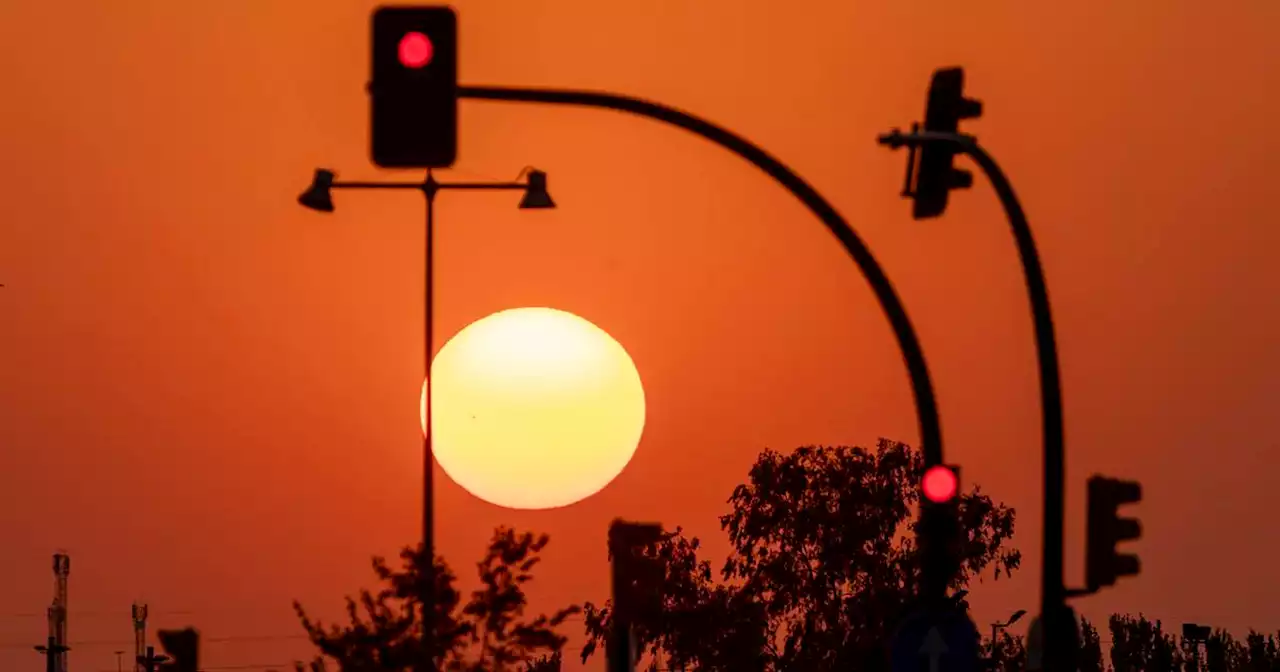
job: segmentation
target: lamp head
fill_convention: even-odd
[[[335,176],[335,172],[325,169],[316,169],[311,185],[297,198],[300,204],[310,209],[322,212],[334,212],[334,207],[331,195],[331,191]]]
[[[530,169],[526,179],[526,192],[519,205],[519,209],[552,209],[556,206],[547,190],[547,177],[545,172],[534,169]]]
[[[1024,616],[1028,611],[1020,609],[1013,613],[1007,621],[1007,625],[1010,625],[1016,622]]]

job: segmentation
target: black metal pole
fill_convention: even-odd
[[[438,191],[449,189],[464,190],[519,190],[528,188],[528,184],[519,182],[438,182],[432,172],[428,170],[424,181],[419,183],[356,181],[332,182],[330,189],[420,190],[425,196],[424,267],[424,333],[423,337],[425,394],[423,414],[423,459],[422,550],[424,579],[419,590],[423,626],[422,641],[423,645],[422,660],[418,668],[421,672],[434,672],[434,634],[432,630],[435,600],[434,553],[434,473],[432,412],[431,399],[433,388],[430,374],[434,348],[434,205]]]
[[[424,361],[426,392],[424,404],[422,544],[428,570],[428,580],[423,583],[423,593],[421,597],[423,617],[424,672],[434,672],[435,635],[433,631],[435,595],[434,556],[434,509],[432,411],[431,399],[434,389],[434,382],[431,377],[431,365],[433,357],[434,326],[434,203],[439,186],[429,170],[423,186],[426,207],[424,241]]]
[[[1055,332],[1045,277],[1032,232],[1020,203],[1009,181],[992,156],[973,141],[958,143],[959,147],[979,165],[990,181],[1007,215],[1020,257],[1033,316],[1041,399],[1043,456],[1042,588],[1041,606],[1045,640],[1044,659],[1046,671],[1074,670],[1074,621],[1067,607],[1064,571],[1065,481],[1065,428],[1060,371]]]
[[[625,574],[625,565],[620,558],[615,558],[611,576],[611,587],[614,600],[611,629],[609,635],[609,641],[606,648],[608,672],[634,672],[634,663],[632,656],[632,613],[631,596],[632,588],[628,583]]]
[[[683,111],[654,102],[612,93],[520,87],[460,86],[457,93],[460,98],[595,107],[636,114],[685,129],[730,151],[761,169],[808,207],[837,239],[865,277],[892,329],[910,376],[920,436],[920,449],[927,467],[943,464],[943,445],[939,414],[928,368],[918,339],[905,308],[885,273],[866,245],[837,211],[814,188],[781,162],[750,141],[710,122]],[[921,584],[944,592],[951,577],[926,577]],[[929,554],[945,553],[944,544],[926,544]],[[924,595],[928,600],[941,600],[942,594]],[[925,567],[946,566],[926,559]],[[931,507],[922,507],[922,518],[932,513]]]

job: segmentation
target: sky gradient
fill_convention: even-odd
[[[292,636],[205,644],[207,666],[286,662],[310,653],[288,604],[297,597],[319,616],[337,615],[343,596],[371,583],[368,557],[416,540],[420,513],[418,399],[421,382],[422,201],[413,195],[337,193],[335,214],[306,212],[294,200],[316,167],[335,168],[341,178],[394,178],[371,167],[367,155],[367,1],[239,0],[206,3],[7,0],[0,7],[0,156],[0,466],[0,669],[34,665],[51,591],[50,554],[61,548],[72,554],[70,641],[78,670],[116,669],[112,650],[130,648],[129,602],[146,599],[156,627],[195,625],[209,638]],[[661,101],[702,115],[758,142],[820,189],[867,240],[907,304],[935,377],[948,458],[997,499],[1017,508],[1024,570],[972,590],[979,623],[1038,606],[1040,486],[1039,417],[1031,323],[1017,257],[996,199],[982,179],[938,221],[913,222],[900,192],[904,155],[877,146],[876,134],[919,119],[931,70],[961,64],[986,116],[968,124],[1012,176],[1041,248],[1060,338],[1068,443],[1068,580],[1082,582],[1084,480],[1094,472],[1143,482],[1143,574],[1076,606],[1093,619],[1121,610],[1236,629],[1280,627],[1280,587],[1272,563],[1279,491],[1269,479],[1280,421],[1280,276],[1271,253],[1280,245],[1272,197],[1280,139],[1273,126],[1280,4],[1259,0],[1230,3],[991,2],[974,9],[937,2],[805,2],[803,12],[759,0],[460,2],[462,82],[606,89]],[[756,169],[702,140],[646,120],[600,111],[463,101],[460,162],[441,179],[511,179],[527,164],[547,171],[557,211],[519,212],[515,193],[443,193],[437,207],[438,340],[501,308],[543,304],[585,316],[618,339],[634,358],[646,386],[648,427],[631,467],[597,497],[563,511],[518,513],[488,506],[438,475],[439,546],[465,578],[497,523],[551,533],[553,539],[532,591],[536,608],[607,597],[606,526],[615,515],[679,525],[704,538],[715,565],[726,548],[715,518],[761,448],[918,439],[907,378],[890,332],[863,279],[819,222]]]

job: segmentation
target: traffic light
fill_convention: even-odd
[[[661,565],[640,555],[643,549],[663,539],[663,529],[660,524],[637,523],[615,520],[610,526],[608,540],[615,591],[615,602],[628,607],[636,606],[636,600],[661,582],[664,570]]]
[[[372,75],[369,87],[371,102],[371,152],[373,163],[386,168],[441,168],[451,166],[457,158],[457,17],[452,8],[445,6],[391,6],[378,8],[372,16]]]
[[[972,187],[972,173],[953,167],[955,150],[943,143],[923,143],[919,150],[919,162],[915,186],[907,192],[913,199],[913,218],[920,219],[938,217],[946,210],[950,190]],[[981,102],[963,97],[964,74],[961,68],[940,69],[934,73],[928,95],[923,131],[955,134],[961,120],[980,117],[982,112]]]
[[[157,632],[157,637],[168,658],[168,662],[164,662],[158,667],[159,672],[197,672],[199,668],[198,664],[199,636],[198,632],[190,627],[182,630],[161,630]]]
[[[1137,555],[1118,553],[1116,547],[1119,543],[1138,539],[1141,535],[1141,525],[1137,519],[1119,517],[1119,506],[1141,502],[1141,487],[1139,483],[1108,478],[1095,475],[1088,480],[1087,489],[1086,584],[1090,592],[1113,585],[1119,577],[1139,574],[1141,565]]]
[[[945,589],[959,570],[962,553],[963,532],[960,521],[959,496],[960,470],[958,466],[942,464],[928,468],[921,477],[920,485],[922,498],[919,525],[921,549],[924,553],[924,581],[930,584],[924,588],[929,595]]]

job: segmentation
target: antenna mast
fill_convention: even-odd
[[[146,625],[148,608],[147,605],[134,602],[132,606],[132,615],[135,634],[135,672],[144,672],[146,668],[142,661],[147,656],[146,645]]]
[[[60,552],[53,555],[53,570],[55,578],[53,604],[49,610],[49,622],[50,630],[49,635],[57,648],[55,672],[67,672],[67,660],[68,600],[68,581],[70,570],[70,562],[69,555]]]

